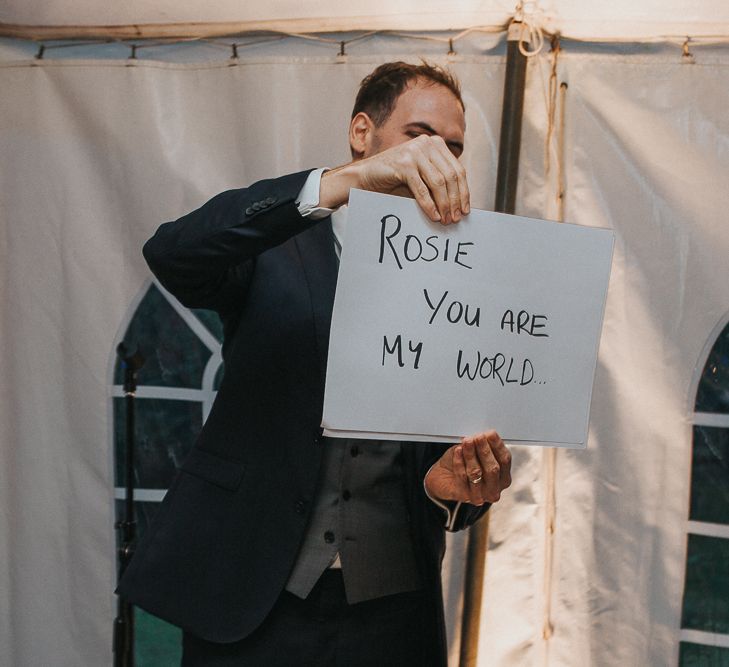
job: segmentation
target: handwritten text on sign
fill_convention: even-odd
[[[612,251],[612,232],[473,210],[460,224],[445,227],[429,222],[412,200],[353,190],[350,201],[331,332],[323,425],[332,436],[448,440],[493,427],[506,439],[581,447],[585,442],[592,384]]]

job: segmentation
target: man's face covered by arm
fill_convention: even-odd
[[[414,197],[429,218],[445,225],[459,221],[470,209],[470,198],[465,171],[458,159],[463,151],[465,128],[465,114],[461,102],[449,88],[439,83],[420,78],[412,81],[396,99],[390,113],[378,125],[364,110],[355,114],[350,124],[349,141],[355,158],[353,162],[325,173],[321,183],[320,206],[335,208],[347,201],[349,189],[353,187],[373,191]]]

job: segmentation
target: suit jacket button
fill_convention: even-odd
[[[298,514],[302,514],[305,512],[306,506],[306,502],[303,500],[298,500],[295,505],[296,511]]]
[[[273,197],[267,197],[265,201],[266,205],[270,205],[269,206],[273,204],[277,201],[277,199]]]
[[[254,211],[260,211],[262,207],[261,203],[259,202],[254,202],[251,207],[253,210]]]
[[[250,216],[255,212],[253,208],[251,207],[249,207],[245,209],[245,214],[248,216]]]

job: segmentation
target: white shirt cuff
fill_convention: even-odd
[[[304,185],[300,191],[296,199],[296,204],[302,217],[307,217],[315,220],[324,218],[332,214],[333,210],[319,206],[321,176],[328,168],[320,168],[312,171],[309,175]]]
[[[458,514],[462,504],[462,501],[457,501],[454,507],[449,507],[443,502],[429,494],[424,479],[423,484],[425,493],[430,500],[438,507],[445,511],[446,515],[445,529],[449,531],[453,531]],[[433,466],[431,467],[425,475],[429,474]]]

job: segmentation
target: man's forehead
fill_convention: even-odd
[[[442,136],[446,141],[462,148],[462,141],[465,130],[465,114],[462,104],[451,90],[439,83],[426,81],[412,83],[399,97],[392,112],[390,120],[394,122],[402,129],[415,129]]]
[[[395,105],[404,99],[421,99],[436,96],[441,97],[455,108],[463,111],[463,107],[455,93],[442,83],[422,78],[418,78],[408,83],[396,100]]]

